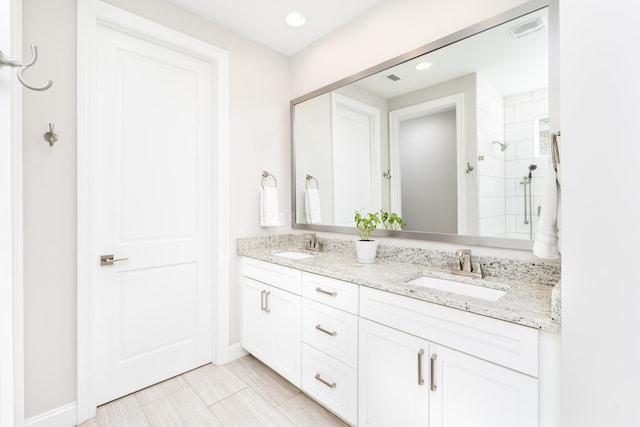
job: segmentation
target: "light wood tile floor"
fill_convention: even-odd
[[[217,426],[229,427],[298,426],[343,427],[347,425],[255,358],[249,355],[223,366],[206,365],[99,407],[95,418],[83,423],[81,427],[167,426],[174,427]]]

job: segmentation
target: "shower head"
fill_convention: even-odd
[[[500,147],[500,151],[503,152],[506,150],[510,143],[508,142],[503,143],[499,141],[495,140],[493,142],[494,144],[498,144]]]
[[[529,173],[528,177],[531,178],[532,176],[532,171],[536,170],[537,169],[537,165],[536,164],[532,164],[528,166],[529,172]]]

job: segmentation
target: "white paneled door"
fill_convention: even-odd
[[[106,402],[212,361],[212,327],[212,158],[214,103],[213,83],[215,70],[211,63],[148,38],[143,38],[108,26],[99,26],[97,32],[96,96],[97,118],[93,134],[95,269],[95,355],[97,404]],[[113,261],[106,260],[101,266],[100,255],[113,257]]]

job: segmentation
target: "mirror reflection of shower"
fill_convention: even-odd
[[[533,239],[533,229],[532,202],[533,204],[531,187],[532,175],[533,171],[536,170],[537,166],[536,164],[530,164],[528,168],[529,172],[527,176],[524,176],[520,184],[524,186],[524,224],[528,224],[530,233],[530,239]],[[527,187],[529,191],[527,192]]]
[[[500,151],[503,152],[505,151],[510,144],[510,142],[502,142],[495,140],[494,139],[493,144],[499,145]]]

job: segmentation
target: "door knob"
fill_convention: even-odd
[[[126,258],[114,259],[114,255],[110,254],[111,255],[101,255],[100,258],[100,265],[103,266],[108,266],[112,265],[116,262],[128,261],[129,259],[130,258]]]

